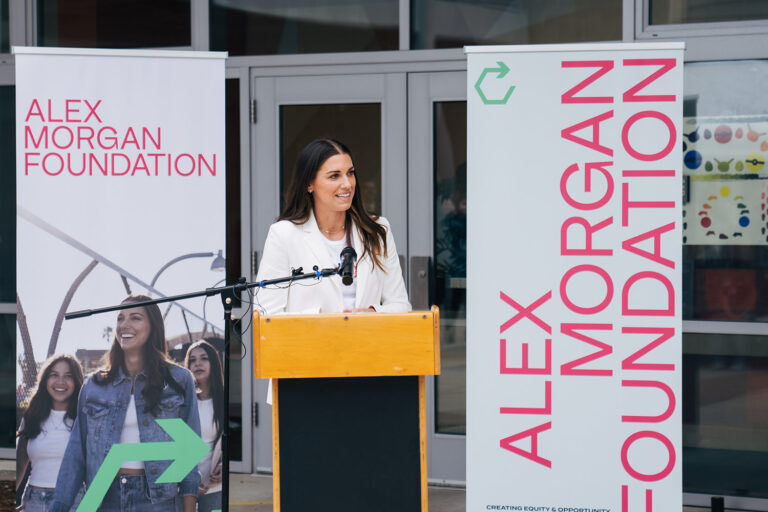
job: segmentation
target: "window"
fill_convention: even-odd
[[[39,0],[37,8],[38,21],[38,45],[46,46],[100,48],[141,48],[191,46],[190,0],[111,0],[107,1],[93,0]]]
[[[411,49],[451,48],[481,44],[526,44],[622,40],[622,0],[577,0],[566,2],[547,0],[532,2],[523,2],[507,0],[411,0]]]
[[[15,161],[15,86],[0,86],[0,266],[3,270],[0,274],[0,303],[16,303],[16,298],[16,204]]]
[[[328,0],[321,2],[308,2],[304,0],[268,0],[256,2],[235,2],[223,0],[212,0],[210,4],[210,46],[212,50],[228,51],[230,55],[284,54],[390,50],[399,49],[398,12],[398,0]]]
[[[9,0],[0,0],[0,53],[8,53],[10,50],[9,23]]]
[[[683,210],[683,300],[685,320],[764,322],[768,321],[768,238],[766,218],[768,191],[768,168],[764,165],[768,152],[768,102],[761,89],[768,78],[768,60],[686,63],[683,132],[684,187]],[[697,332],[686,332],[683,337],[683,479],[685,492],[762,497],[768,497],[768,487],[764,478],[756,477],[768,473],[768,415],[762,398],[768,377],[768,357],[763,336],[738,334],[738,325],[724,335],[722,324],[697,323]]]
[[[651,25],[697,23],[742,21],[747,22],[763,19],[768,19],[768,3],[763,0],[739,0],[730,2],[706,0],[651,0],[649,4],[649,19]]]

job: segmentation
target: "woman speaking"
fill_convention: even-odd
[[[343,285],[339,275],[321,279],[318,283],[296,282],[290,286],[272,287],[258,290],[256,301],[265,314],[285,313],[325,313],[377,311],[382,312],[408,312],[411,308],[403,281],[397,252],[389,224],[383,217],[376,217],[366,211],[357,182],[351,153],[345,145],[333,139],[318,139],[306,146],[299,155],[294,176],[285,199],[285,207],[277,222],[270,227],[258,273],[257,281],[288,276],[301,266],[307,272],[316,265],[321,268],[335,267],[339,262],[342,249],[352,247],[358,255],[352,285]]]

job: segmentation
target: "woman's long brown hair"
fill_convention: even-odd
[[[62,354],[53,356],[44,363],[39,374],[37,384],[30,400],[29,405],[23,416],[21,428],[17,435],[32,439],[36,438],[40,433],[43,422],[48,418],[53,406],[53,400],[47,389],[47,381],[55,365],[61,361],[67,362],[74,382],[74,388],[73,393],[69,400],[64,419],[69,419],[68,426],[71,428],[77,415],[78,405],[78,396],[84,380],[83,371],[78,361],[72,355]]]
[[[186,353],[184,364],[186,368],[191,370],[189,360],[192,349],[201,348],[206,352],[209,361],[210,369],[209,385],[211,398],[213,399],[214,421],[217,431],[217,437],[221,435],[223,427],[224,415],[224,403],[225,399],[223,374],[221,361],[217,350],[209,342],[200,340],[190,345]]]
[[[353,158],[350,150],[342,143],[336,140],[328,138],[321,138],[309,143],[301,152],[298,158],[294,175],[285,197],[283,210],[278,220],[288,220],[298,225],[305,223],[308,219],[313,208],[313,198],[308,189],[315,177],[320,167],[331,157],[338,154],[345,154]],[[365,209],[360,186],[355,186],[351,207],[346,212],[346,225],[350,227],[353,223],[357,228],[364,247],[363,254],[357,259],[362,259],[365,254],[369,254],[375,266],[386,272],[381,259],[387,258],[386,228],[377,222],[378,216],[372,215]]]
[[[166,384],[184,397],[184,388],[171,376],[170,367],[176,364],[168,358],[166,346],[164,323],[161,311],[156,304],[144,306],[150,325],[150,334],[143,347],[145,384],[142,394],[146,403],[146,412],[150,412],[157,417],[159,413],[159,404],[163,389]],[[114,381],[120,368],[126,373],[123,350],[120,345],[116,334],[109,352],[105,357],[104,368],[96,372],[93,377],[94,383],[104,386]],[[121,302],[123,304],[141,302],[151,300],[149,296],[139,295],[131,295]]]

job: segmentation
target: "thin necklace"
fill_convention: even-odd
[[[345,228],[345,224],[343,224],[340,228],[333,230],[328,230],[321,228],[320,227],[321,232],[328,234],[332,234],[340,232],[344,230]]]

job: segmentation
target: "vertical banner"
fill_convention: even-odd
[[[682,107],[683,45],[671,44],[566,45],[468,48],[468,238],[467,511],[517,510],[535,512],[639,512],[682,509],[681,447],[681,401]]]
[[[56,488],[56,499],[83,501],[80,510],[96,510],[120,467],[144,471],[143,492],[158,510],[170,510],[168,500],[195,493],[200,482],[211,496],[222,488],[213,476],[221,466],[220,440],[224,394],[221,368],[224,351],[223,313],[219,297],[201,298],[147,307],[65,320],[64,313],[117,305],[130,296],[161,298],[224,284],[225,204],[224,53],[16,48],[18,365],[17,399],[21,431],[17,464],[31,463],[28,487]],[[50,459],[55,457],[71,479],[63,490]],[[155,442],[151,449],[116,450],[114,445],[140,442]],[[35,464],[41,449],[51,451],[48,462]],[[169,361],[158,361],[156,354],[167,353]],[[81,427],[73,429],[75,412]],[[71,450],[74,437],[80,450]],[[89,488],[83,500],[82,483]],[[32,492],[25,500],[37,499]]]

